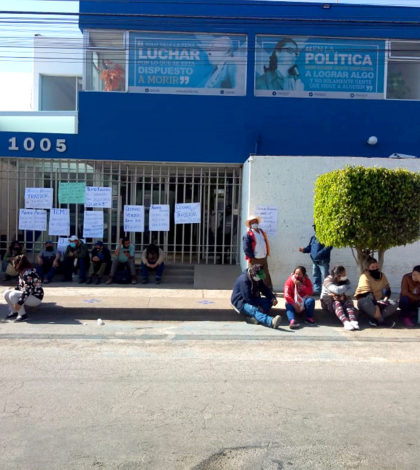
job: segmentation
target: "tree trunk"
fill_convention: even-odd
[[[370,250],[364,250],[358,247],[355,247],[357,255],[356,260],[360,273],[363,273],[367,266],[367,260],[370,255],[371,257],[371,253]]]
[[[378,262],[379,268],[382,272],[383,262],[384,264],[384,258],[385,250],[378,250]]]

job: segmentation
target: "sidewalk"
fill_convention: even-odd
[[[420,341],[420,328],[411,329],[399,328],[392,329],[368,327],[366,319],[360,319],[361,331],[346,332],[336,317],[322,310],[317,299],[315,317],[319,324],[318,328],[305,326],[298,330],[289,330],[284,308],[284,300],[280,294],[278,304],[272,311],[282,314],[283,319],[280,330],[274,330],[257,325],[248,324],[231,308],[230,301],[231,290],[188,289],[171,286],[157,286],[129,285],[125,286],[109,285],[90,286],[86,285],[55,283],[45,286],[45,297],[40,307],[28,311],[30,317],[26,323],[17,324],[3,321],[0,325],[0,338],[9,335],[37,334],[52,338],[56,335],[98,335],[101,339],[123,338],[125,334],[145,339],[152,329],[157,336],[162,339],[171,337],[197,339],[244,339],[251,340],[268,339],[330,341],[392,341],[405,342]],[[4,318],[8,311],[2,294],[10,287],[2,285],[0,289],[0,319]],[[103,319],[104,325],[98,325],[98,318]],[[168,337],[168,321],[171,332]],[[156,326],[157,321],[165,324]]]

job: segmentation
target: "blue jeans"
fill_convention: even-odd
[[[268,327],[272,327],[272,317],[266,314],[271,310],[272,304],[272,300],[265,298],[258,298],[256,302],[258,305],[256,306],[251,304],[245,303],[241,311],[244,314],[248,316],[254,317],[259,323],[264,325]],[[263,309],[264,313],[263,313],[257,308],[260,307]]]
[[[67,257],[66,259],[65,257],[63,264],[64,276],[64,280],[67,281],[71,281],[72,279],[72,275],[74,271],[74,258],[72,257]],[[85,282],[86,280],[86,270],[87,266],[86,259],[82,258],[78,258],[79,276],[79,280]]]
[[[304,307],[305,307],[303,312],[307,318],[313,318],[314,314],[315,303],[315,299],[311,297],[308,297],[304,299]],[[295,313],[296,313],[293,305],[289,303],[286,302],[286,312],[289,322],[291,321],[289,320],[295,319]]]
[[[418,302],[412,302],[408,296],[400,296],[399,306],[401,310],[401,315],[404,319],[404,317],[409,317],[409,318],[414,315],[417,314],[417,310],[420,305],[420,303]]]
[[[164,263],[159,264],[155,269],[155,279],[158,280],[161,278],[165,267]],[[149,273],[152,269],[147,267],[144,263],[141,263],[141,274],[143,279],[148,279]]]
[[[36,266],[36,270],[41,279],[44,280],[44,276],[48,281],[49,282],[51,282],[56,272],[57,268],[53,267],[51,262],[51,264],[49,265],[38,265]]]
[[[312,273],[313,281],[313,285],[314,293],[319,293],[321,292],[323,280],[329,275],[329,261],[323,261],[317,262],[313,261]]]

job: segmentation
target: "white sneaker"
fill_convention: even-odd
[[[357,321],[353,320],[355,321],[350,321],[351,325],[352,325],[354,330],[359,330],[360,328],[358,322],[359,321]]]
[[[354,330],[354,326],[352,325],[350,321],[344,321],[344,329],[348,331],[352,331]]]
[[[279,314],[272,319],[272,328],[277,329],[280,325],[282,318]]]

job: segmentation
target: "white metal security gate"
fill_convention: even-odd
[[[26,187],[39,187],[54,188],[54,207],[69,207],[71,232],[82,237],[84,205],[58,204],[58,187],[60,182],[84,182],[89,186],[101,186],[112,187],[113,205],[112,209],[104,209],[104,242],[113,249],[117,241],[125,234],[123,230],[123,209],[125,204],[145,206],[145,233],[128,233],[138,252],[153,240],[165,250],[168,262],[179,263],[234,264],[238,263],[239,243],[239,209],[241,197],[241,167],[237,165],[215,165],[152,163],[83,160],[0,158],[0,201],[2,213],[0,220],[0,251],[2,256],[13,239],[22,240],[28,253],[35,253],[41,250],[44,240],[56,238],[48,236],[48,232],[18,231],[19,208],[24,208],[24,193]],[[170,204],[170,232],[148,232],[148,212],[151,204]],[[201,206],[201,224],[175,225],[173,216],[175,203],[199,202]],[[94,241],[88,238],[88,246]]]

